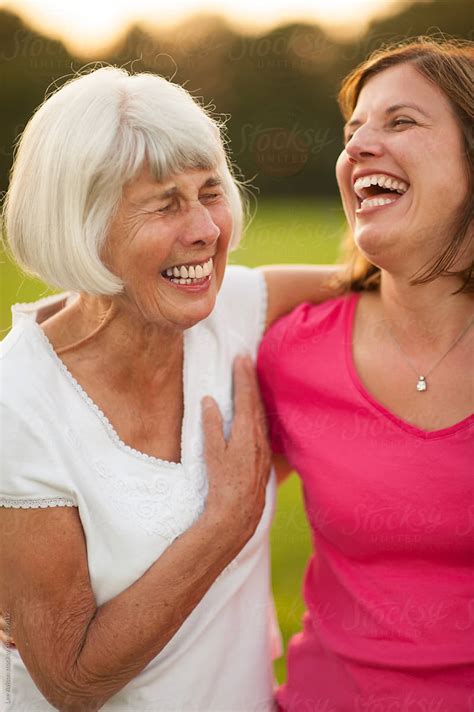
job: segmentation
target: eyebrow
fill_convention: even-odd
[[[149,194],[140,200],[136,202],[136,205],[143,206],[154,200],[164,200],[172,197],[179,193],[179,188],[175,185],[162,192]],[[223,182],[221,178],[217,176],[210,176],[199,189],[201,190],[204,188],[213,187],[222,185]]]
[[[427,118],[431,118],[421,107],[416,104],[407,102],[400,103],[396,104],[389,107],[385,110],[385,115],[390,115],[402,109],[406,108],[410,108],[415,110],[420,113]],[[352,127],[361,125],[361,121],[354,119],[345,124],[344,129],[350,128]]]

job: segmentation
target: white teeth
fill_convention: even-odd
[[[181,284],[191,284],[196,279],[201,279],[210,275],[213,269],[213,260],[211,257],[206,263],[199,265],[192,265],[186,266],[184,265],[167,268],[164,273],[166,276],[171,277],[171,281]]]
[[[375,198],[371,199],[366,199],[362,201],[360,208],[361,209],[386,205],[387,205],[396,201],[394,199],[386,198]]]
[[[393,191],[396,191],[401,194],[405,193],[408,189],[409,185],[403,181],[396,179],[384,174],[371,174],[373,175],[364,176],[357,179],[354,183],[354,191],[358,193],[358,197],[363,198],[363,193],[361,196],[360,191],[366,188],[377,185],[383,188],[389,189]]]

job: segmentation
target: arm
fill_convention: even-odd
[[[292,471],[292,468],[284,455],[274,454],[272,460],[276,475],[277,483],[278,485],[283,483],[288,477]]]
[[[225,443],[219,411],[212,399],[208,399],[203,414],[209,493],[205,512],[195,524],[178,538],[134,584],[100,607],[96,606],[88,572],[86,542],[76,507],[27,510],[0,508],[0,569],[9,572],[0,582],[0,607],[9,614],[16,644],[22,658],[37,686],[52,705],[65,712],[82,710],[95,711],[132,679],[159,653],[196,606],[219,574],[251,537],[263,511],[269,459],[255,377],[248,364],[241,360],[235,371],[235,414],[231,438]]]
[[[264,272],[268,293],[268,302],[266,328],[270,326],[275,320],[289,312],[301,303],[307,301],[318,303],[337,296],[340,292],[333,282],[335,277],[341,273],[343,268],[339,265],[323,265],[319,266],[299,265],[272,265],[259,268]]]

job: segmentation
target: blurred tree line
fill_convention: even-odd
[[[257,36],[240,34],[219,18],[212,16],[194,16],[168,33],[136,24],[113,49],[90,58],[92,62],[107,62],[138,71],[156,72],[185,85],[188,90],[230,117],[227,126],[233,160],[263,195],[313,195],[326,196],[335,194],[334,163],[341,149],[342,125],[336,102],[337,89],[344,75],[380,45],[427,33],[473,39],[473,0],[420,0],[399,5],[398,14],[372,23],[364,34],[352,42],[336,41],[315,24],[287,24]],[[72,56],[61,43],[35,32],[13,13],[0,10],[0,79],[1,85],[0,142],[0,192],[6,189],[15,141],[34,110],[43,101],[46,91],[59,85],[87,63],[84,59]]]

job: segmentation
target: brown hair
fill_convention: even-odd
[[[456,116],[463,136],[470,190],[453,223],[454,237],[443,252],[429,265],[413,276],[411,284],[419,284],[431,281],[442,275],[458,275],[463,281],[459,291],[474,291],[473,262],[467,270],[451,271],[457,257],[468,247],[474,206],[473,186],[474,168],[474,134],[473,130],[474,110],[473,82],[474,76],[474,44],[468,41],[438,40],[427,37],[420,37],[415,40],[379,49],[347,76],[343,81],[338,97],[338,102],[344,118],[348,120],[356,105],[362,88],[370,78],[388,68],[404,63],[410,63],[426,78],[435,84],[447,97]],[[361,255],[350,235],[345,244],[345,261],[349,267],[343,278],[343,285],[346,289],[354,291],[377,289],[380,282],[380,269]]]

